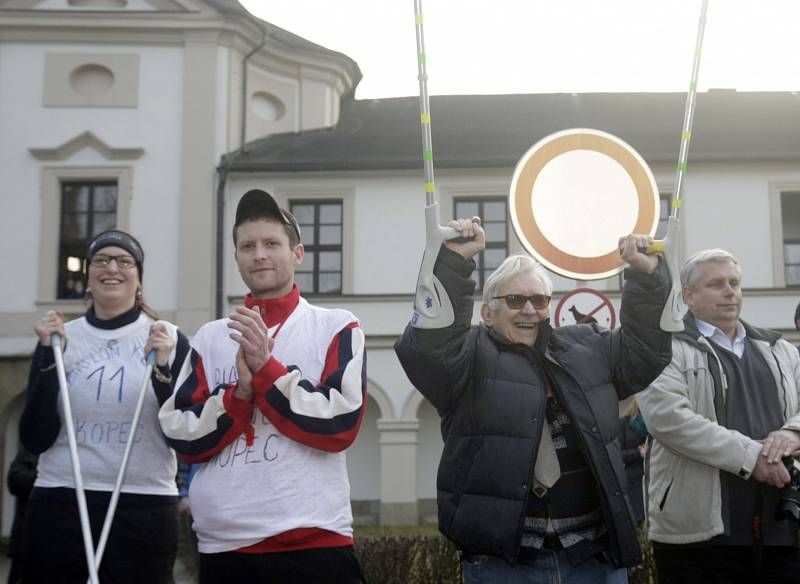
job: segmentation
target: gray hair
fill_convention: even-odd
[[[741,280],[742,274],[740,264],[736,257],[724,250],[719,248],[714,248],[697,252],[687,259],[682,268],[680,273],[681,285],[686,288],[693,289],[697,286],[699,279],[699,269],[701,265],[710,261],[721,263],[731,262],[735,267]]]
[[[520,274],[526,273],[531,274],[539,280],[544,287],[546,296],[552,295],[553,284],[549,276],[539,262],[527,255],[522,254],[518,254],[507,257],[501,264],[487,279],[484,286],[482,298],[483,303],[488,305],[491,310],[495,309],[497,302],[493,297],[497,295],[497,289],[503,284],[512,278]]]

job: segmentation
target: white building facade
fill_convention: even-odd
[[[0,418],[4,426],[4,470],[13,458],[28,362],[35,343],[30,326],[45,310],[58,309],[71,316],[82,314],[80,258],[90,235],[111,224],[130,231],[142,242],[147,256],[143,290],[148,303],[191,335],[200,325],[240,303],[245,290],[237,272],[230,235],[237,199],[251,187],[266,189],[299,218],[307,253],[297,277],[305,296],[315,304],[348,308],[361,319],[367,335],[369,402],[361,433],[348,455],[356,522],[400,525],[435,519],[435,473],[442,444],[437,413],[407,381],[391,347],[408,322],[424,239],[424,195],[416,97],[358,102],[351,98],[361,75],[354,61],[258,20],[232,2],[201,0],[0,0],[0,201],[2,264],[7,283],[0,305]],[[782,331],[796,341],[792,317],[800,296],[800,98],[795,94],[743,94],[712,92],[699,96],[681,226],[683,253],[720,246],[739,256],[744,270],[745,320]],[[490,230],[490,245],[481,259],[480,281],[506,254],[523,252],[508,220],[506,200],[515,161],[540,137],[568,127],[594,127],[616,134],[636,147],[651,167],[666,207],[671,195],[682,117],[683,95],[562,95],[542,96],[457,96],[432,98],[434,153],[443,219],[480,214]],[[589,282],[618,303],[619,280]],[[1,533],[9,533],[11,498],[4,490]],[[554,300],[583,283],[555,277],[557,288]]]

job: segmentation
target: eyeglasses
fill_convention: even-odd
[[[116,263],[119,269],[127,270],[136,267],[136,260],[131,255],[121,255],[113,256],[102,254],[95,254],[89,261],[90,265],[101,268],[107,268],[112,260],[116,261]]]
[[[529,296],[518,294],[509,294],[502,296],[495,296],[494,299],[503,299],[509,308],[515,310],[522,309],[526,302],[530,301],[534,309],[540,310],[548,308],[551,296],[540,294],[536,294]]]

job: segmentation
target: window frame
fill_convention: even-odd
[[[458,203],[478,203],[478,216],[484,219],[483,207],[485,202],[502,202],[505,206],[505,235],[504,246],[494,242],[486,241],[486,249],[480,252],[475,258],[477,267],[476,272],[478,279],[476,288],[476,292],[482,292],[485,284],[485,279],[484,275],[485,271],[485,251],[489,249],[504,249],[503,258],[508,257],[510,248],[510,221],[508,203],[508,198],[504,195],[461,194],[453,193],[452,198],[452,211],[454,217],[458,217],[456,210]]]
[[[787,194],[793,196],[800,197],[800,182],[769,182],[770,198],[770,218],[772,238],[773,274],[773,283],[776,288],[788,288],[795,291],[800,285],[788,285],[786,281],[786,265],[784,253],[784,246],[788,239],[784,238],[782,195]],[[800,242],[791,237],[790,242]]]
[[[786,281],[786,277],[787,267],[792,266],[796,267],[800,270],[800,260],[796,263],[790,263],[786,261],[786,257],[785,250],[786,245],[795,245],[800,246],[800,238],[797,239],[793,238],[783,240],[784,253],[783,254],[784,275],[785,287],[795,289],[800,287],[800,280],[795,283],[790,283]]]
[[[83,301],[79,299],[59,299],[57,295],[60,243],[62,182],[117,182],[117,192],[116,229],[129,230],[132,181],[132,167],[111,166],[66,167],[50,166],[42,168],[41,216],[41,244],[39,250],[39,268],[36,306],[46,310],[63,310],[70,313],[83,309]]]
[[[119,197],[119,184],[114,180],[103,179],[95,181],[77,180],[61,180],[60,183],[62,208],[60,214],[60,219],[58,245],[58,272],[56,278],[56,297],[59,301],[69,299],[58,296],[62,282],[62,278],[66,279],[67,275],[64,263],[63,248],[68,246],[79,247],[81,255],[77,256],[81,259],[81,274],[85,271],[86,267],[83,261],[82,255],[91,240],[91,234],[96,231],[94,226],[98,215],[112,213],[98,211],[94,206],[97,187],[108,187],[112,186],[116,189],[113,214],[116,228],[117,209]],[[65,240],[63,231],[65,214],[63,206],[66,185],[76,186],[80,188],[88,188],[87,210],[83,211],[71,211],[70,215],[87,217],[87,231],[88,237],[84,239],[71,239]]]
[[[298,198],[290,198],[287,206],[289,211],[294,214],[293,206],[298,205],[312,205],[314,209],[314,244],[304,243],[305,252],[311,251],[315,253],[314,264],[311,271],[313,284],[313,291],[304,290],[303,294],[323,296],[335,296],[343,294],[344,284],[344,238],[345,206],[343,198]],[[338,291],[330,292],[319,291],[320,264],[319,253],[326,251],[338,251],[340,255],[339,270],[340,287]],[[325,205],[339,204],[340,209],[340,244],[319,244],[320,218],[320,206]],[[300,224],[301,236],[306,241],[304,226]],[[325,269],[324,273],[335,273],[337,272]]]
[[[658,196],[659,202],[659,219],[656,226],[656,231],[653,239],[664,239],[666,236],[667,223],[672,210],[672,204],[673,196],[672,192],[660,191]],[[661,215],[661,208],[666,201],[666,214],[663,218]],[[663,221],[664,233],[659,233]]]

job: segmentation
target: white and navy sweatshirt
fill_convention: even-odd
[[[290,294],[279,299],[255,300],[247,295],[245,305],[259,310],[275,342],[270,359],[253,377],[254,400],[248,402],[233,395],[237,380],[235,358],[239,345],[229,337],[228,318],[206,323],[192,339],[192,352],[179,371],[174,394],[165,399],[159,417],[166,438],[187,462],[206,462],[193,478],[189,493],[200,552],[213,553],[236,550],[255,553],[352,544],[352,518],[344,450],[353,442],[360,426],[366,401],[365,336],[352,313],[313,306],[300,297],[296,285]]]

